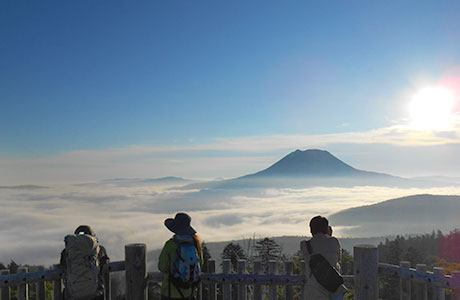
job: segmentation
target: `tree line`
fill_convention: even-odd
[[[399,265],[401,261],[409,261],[412,268],[416,268],[416,264],[426,264],[427,270],[431,270],[435,267],[443,267],[446,274],[451,274],[451,271],[460,270],[460,232],[457,228],[445,235],[439,230],[430,234],[425,234],[409,236],[398,236],[393,240],[386,240],[378,245],[380,262]],[[399,277],[386,275],[381,277],[380,284],[380,294],[382,299],[392,299],[399,298]],[[427,298],[431,298],[430,290]]]

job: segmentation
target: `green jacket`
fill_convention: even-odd
[[[177,288],[171,283],[171,288],[169,287],[170,283],[169,276],[170,271],[174,262],[174,258],[177,248],[176,243],[171,239],[165,243],[163,248],[159,257],[158,268],[163,274],[163,277],[161,289],[161,294],[164,296],[179,299],[183,297],[187,298],[191,296],[192,288],[185,288],[187,289],[180,288],[182,295],[181,295]],[[191,236],[182,236],[176,235],[172,238],[175,238],[180,241],[182,240],[189,241],[194,238],[197,246],[200,262],[201,268],[203,264],[203,259],[201,245],[200,241],[197,235]],[[194,289],[193,294],[196,295],[196,289]]]

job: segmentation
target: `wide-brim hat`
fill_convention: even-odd
[[[191,218],[188,214],[184,213],[177,213],[174,218],[175,219],[170,218],[166,219],[164,223],[167,228],[174,233],[184,235],[192,235],[196,233],[196,231],[190,226]]]

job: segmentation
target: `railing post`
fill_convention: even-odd
[[[109,270],[108,270],[103,274],[104,276],[104,288],[105,300],[111,300],[111,274]]]
[[[17,286],[18,294],[18,300],[28,300],[28,284],[21,284]],[[18,273],[26,273],[28,272],[28,268],[26,267],[19,267],[18,269]]]
[[[0,295],[0,299],[3,300],[10,300],[10,287],[3,287],[5,288],[0,288],[1,292]],[[9,275],[10,273],[9,269],[4,269],[0,270],[0,275]]]
[[[300,274],[304,276],[306,278],[304,283],[301,288],[301,299],[304,299],[305,293],[306,284],[308,280],[306,277],[306,272],[307,274],[306,268],[306,264],[304,260],[301,260],[300,263]]]
[[[246,300],[247,296],[247,292],[246,288],[247,288],[245,284],[241,283],[238,286],[238,299],[241,300]],[[246,274],[246,270],[247,264],[246,260],[238,260],[238,274]]]
[[[277,288],[276,284],[273,283],[269,285],[269,300],[276,300],[277,298]],[[275,275],[277,272],[277,262],[274,260],[269,260],[269,274],[271,275]]]
[[[356,300],[378,300],[378,248],[373,245],[356,245],[354,248],[354,284]]]
[[[126,300],[147,300],[146,283],[146,244],[130,244],[125,246],[126,290]]]
[[[254,284],[254,300],[262,300],[262,286],[259,284]],[[260,274],[262,270],[262,262],[260,261],[255,261],[254,264],[254,274]]]
[[[45,281],[39,281],[35,283],[36,291],[36,299],[41,300],[45,300]],[[37,268],[37,272],[45,271],[44,270],[44,266],[38,266]]]
[[[289,284],[285,286],[285,290],[286,300],[292,300],[293,298],[293,286]],[[293,271],[293,266],[294,266],[292,261],[285,263],[285,267],[286,275],[292,275]]]
[[[433,292],[432,300],[445,300],[445,288],[433,286],[432,292]],[[444,269],[439,267],[434,267],[432,272],[442,278],[442,277],[446,276],[444,274]]]
[[[427,292],[427,283],[416,283],[415,286],[415,298],[418,300],[427,300],[428,297]],[[416,266],[416,270],[418,273],[422,273],[425,274],[426,272],[426,265],[424,264],[417,264]]]
[[[452,277],[454,280],[454,282],[459,282],[460,280],[460,271],[453,271],[452,273]],[[460,300],[460,290],[453,290],[453,300]]]
[[[402,276],[400,276],[400,300],[411,300],[411,282],[409,278],[406,278]],[[408,261],[401,261],[400,264],[400,268],[405,269],[409,269],[410,267],[410,262]]]
[[[53,295],[52,299],[55,300],[62,300],[63,298],[62,283],[62,279],[58,279],[53,281]],[[54,266],[53,264],[53,269],[61,269],[60,266],[61,265],[56,264]]]
[[[216,285],[214,282],[210,282],[208,286],[208,300],[217,300]],[[216,269],[215,262],[215,260],[213,259],[209,259],[208,261],[208,265],[207,269],[209,274],[214,274]]]
[[[232,298],[232,293],[231,284],[227,283],[223,283],[222,286],[222,290],[223,300],[231,300]],[[229,259],[224,259],[223,262],[223,273],[226,274],[227,274],[231,273],[231,260]]]

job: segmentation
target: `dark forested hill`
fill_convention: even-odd
[[[389,200],[372,205],[356,207],[341,211],[330,216],[329,219],[334,226],[346,226],[347,235],[364,236],[371,234],[376,235],[407,234],[418,233],[428,233],[439,228],[443,231],[449,231],[460,226],[459,215],[460,217],[460,196],[449,196],[424,194],[405,197]]]

